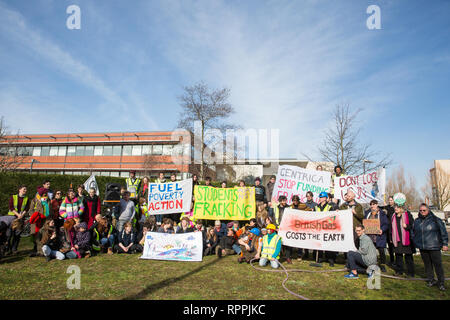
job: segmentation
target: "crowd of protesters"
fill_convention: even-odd
[[[309,259],[309,250],[294,248],[284,245],[277,231],[286,208],[319,212],[351,209],[353,214],[354,239],[357,250],[345,253],[346,266],[349,272],[345,277],[353,280],[376,264],[382,272],[386,272],[385,264],[394,269],[396,275],[415,276],[413,255],[418,248],[424,264],[429,286],[436,286],[441,290],[445,290],[441,250],[448,251],[448,236],[444,223],[432,213],[426,204],[420,204],[418,217],[415,221],[405,206],[406,198],[389,196],[388,206],[379,206],[376,200],[370,201],[370,209],[364,212],[362,205],[356,202],[354,192],[348,191],[342,204],[333,197],[333,187],[330,193],[322,192],[319,196],[319,203],[314,203],[312,191],[306,194],[306,203],[301,203],[298,196],[293,196],[291,206],[284,195],[273,201],[272,194],[276,180],[272,175],[266,186],[262,186],[260,177],[255,179],[256,216],[247,222],[234,221],[226,223],[218,220],[213,222],[193,219],[193,204],[190,212],[162,215],[150,215],[146,205],[150,178],[144,177],[141,181],[132,170],[121,192],[120,202],[109,216],[102,211],[102,204],[94,189],[85,190],[83,185],[78,186],[77,190],[69,189],[64,196],[62,190],[51,191],[51,181],[45,181],[38,187],[32,200],[27,197],[28,188],[24,184],[18,188],[18,193],[10,197],[8,214],[0,217],[0,256],[16,254],[23,231],[28,223],[33,242],[32,257],[39,256],[45,257],[47,261],[69,259],[85,258],[102,253],[111,254],[128,254],[143,252],[146,232],[176,233],[203,232],[203,254],[219,256],[236,255],[239,263],[259,259],[260,266],[270,265],[277,269],[281,260],[291,265],[295,251],[298,261]],[[333,267],[339,253],[326,251],[314,251],[311,256],[318,263],[327,262]],[[378,219],[380,227],[378,234],[366,234],[362,219]],[[167,181],[161,172],[156,183],[176,181],[175,173]],[[341,166],[336,166],[332,177],[332,181],[343,174]],[[198,177],[193,174],[193,185],[199,185]],[[211,179],[207,177],[204,185],[212,186]],[[387,263],[385,250],[388,246],[389,259]],[[241,179],[238,186],[245,187],[245,182]],[[221,188],[227,187],[227,181],[222,181]],[[319,165],[316,170],[323,170]]]

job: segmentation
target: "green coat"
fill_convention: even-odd
[[[353,214],[353,229],[358,226],[362,225],[362,221],[364,218],[364,213],[362,205],[358,203],[355,200],[355,208],[356,214],[357,215]],[[348,203],[346,202],[339,207],[339,210],[343,210],[350,209],[350,207]]]

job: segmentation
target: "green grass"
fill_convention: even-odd
[[[22,239],[18,254],[0,259],[0,299],[122,299],[175,299],[179,300],[230,299],[234,300],[253,299],[297,299],[282,288],[281,284],[285,277],[284,273],[256,271],[247,264],[238,264],[234,255],[218,259],[214,256],[205,257],[203,262],[184,262],[145,260],[139,260],[139,254],[129,255],[102,255],[85,259],[46,262],[42,257],[28,258],[31,247],[30,239]],[[286,286],[292,291],[312,299],[385,299],[389,300],[408,299],[446,300],[450,298],[449,292],[440,292],[436,287],[428,288],[423,281],[405,281],[381,278],[381,290],[368,290],[366,286],[367,276],[363,275],[357,280],[348,280],[343,278],[344,272],[330,273],[313,273],[291,272]],[[67,289],[66,282],[70,275],[66,273],[68,266],[75,264],[81,268],[81,289]],[[284,265],[289,269],[299,269],[318,270],[309,266],[309,261],[294,261],[292,265]],[[415,256],[416,277],[424,277],[424,268],[420,256]],[[444,269],[448,278],[450,274],[450,257],[443,256]],[[336,264],[336,268],[343,268],[343,264]],[[388,269],[388,274],[393,274],[392,270]],[[332,269],[325,265],[323,269]]]

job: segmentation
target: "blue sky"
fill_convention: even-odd
[[[329,114],[337,103],[348,103],[354,108],[363,108],[359,119],[362,127],[361,140],[372,144],[375,149],[391,153],[396,166],[400,164],[422,184],[433,160],[450,158],[450,2],[434,0],[429,2],[404,0],[390,1],[365,0],[343,1],[320,0],[272,1],[131,1],[20,0],[10,1],[0,0],[0,111],[10,128],[25,133],[44,133],[171,130],[175,128],[180,108],[176,98],[182,91],[182,87],[202,80],[214,87],[231,87],[231,102],[237,111],[231,120],[245,128],[280,128],[280,157],[302,157],[303,151],[316,157],[315,151],[322,138],[323,129],[332,124]],[[67,30],[66,25],[66,8],[72,4],[80,5],[81,13],[81,30]],[[366,26],[366,7],[376,3],[381,9],[381,30],[368,30]]]

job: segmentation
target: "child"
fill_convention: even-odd
[[[165,233],[174,233],[173,224],[173,223],[172,219],[168,218],[165,218],[163,221],[162,225],[158,230],[158,232]]]
[[[132,225],[130,222],[126,222],[124,226],[124,228],[119,234],[118,240],[118,244],[115,247],[116,252],[120,254],[121,253],[126,253],[131,254],[135,252],[136,250],[135,240],[136,240],[135,234],[132,229]]]
[[[76,253],[78,258],[82,258],[83,257],[87,258],[91,256],[90,249],[90,241],[91,237],[90,233],[87,229],[87,224],[84,222],[82,222],[78,224],[78,229],[76,225],[75,228],[75,232],[76,230],[75,237],[73,242],[74,246],[70,250]]]
[[[218,238],[216,233],[215,232],[213,227],[208,227],[206,235],[206,242],[204,253],[205,256],[212,254],[214,254],[216,246],[217,246],[218,242]]]

